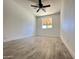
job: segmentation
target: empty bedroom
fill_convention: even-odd
[[[3,59],[75,59],[75,0],[3,0]]]

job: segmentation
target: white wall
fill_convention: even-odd
[[[75,56],[75,0],[62,0],[62,4],[61,13],[61,37],[65,43],[66,45],[73,57]]]
[[[35,34],[35,18],[33,14],[32,15],[32,11],[31,13],[30,11],[27,7],[27,9],[22,6],[11,0],[4,0],[4,16],[3,14],[4,21],[3,19],[4,25],[3,23],[4,27],[3,25],[4,29],[4,42],[9,41],[16,39],[27,37],[31,36]]]
[[[58,37],[60,36],[60,13],[55,13],[57,14],[50,15],[48,16],[52,17],[52,21],[53,25],[52,23],[53,28],[49,29],[42,29],[42,23],[41,20],[42,22],[41,17],[43,20],[43,17],[48,17],[46,16],[38,16],[36,20],[36,35],[45,36]]]

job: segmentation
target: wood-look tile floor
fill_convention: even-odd
[[[32,38],[21,39],[8,42],[5,42],[3,46],[4,48],[3,49],[3,53],[4,59],[73,59],[65,46],[62,42],[60,38],[56,38],[44,37],[30,37]]]

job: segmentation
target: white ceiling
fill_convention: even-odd
[[[37,7],[36,9],[32,7],[31,8],[31,3],[33,5],[37,5],[38,4],[38,0],[14,0],[15,2],[24,7],[27,9],[28,9],[36,16],[40,16],[52,14],[59,12],[61,8],[61,0],[42,0],[42,3],[45,5],[50,4],[52,6],[44,9],[47,11],[45,12],[41,10],[37,13],[36,10],[37,12]]]

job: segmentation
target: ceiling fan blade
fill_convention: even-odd
[[[45,5],[47,6],[43,6],[43,8],[50,7],[50,5]]]
[[[45,9],[41,9],[45,12],[47,11]]]
[[[31,7],[37,7],[39,6],[31,5]]]
[[[40,8],[36,11],[39,12]]]

